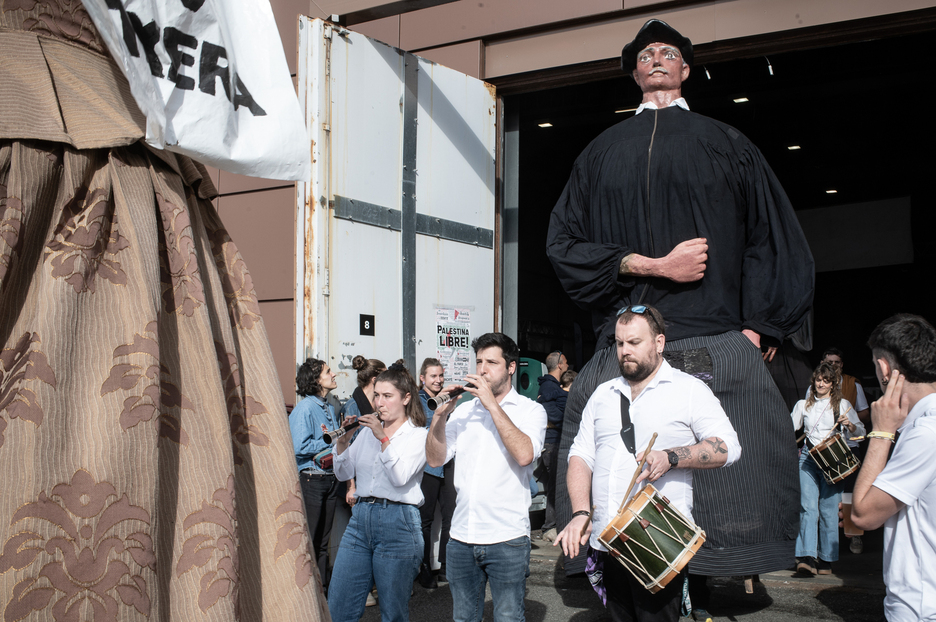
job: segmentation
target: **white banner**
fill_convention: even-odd
[[[155,147],[186,155],[203,163],[235,173],[284,180],[308,180],[312,172],[309,139],[268,0],[83,0],[84,5],[128,80],[136,102],[147,117],[146,142]]]

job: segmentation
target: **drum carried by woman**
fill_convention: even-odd
[[[378,413],[361,415],[358,419],[361,429],[354,443],[349,446],[350,434],[341,436],[335,443],[335,475],[342,481],[357,477],[356,498],[351,520],[342,538],[332,575],[328,601],[332,620],[336,622],[356,622],[363,614],[367,595],[375,582],[380,598],[381,618],[385,621],[408,621],[408,604],[413,584],[423,558],[423,543],[418,508],[424,501],[420,486],[425,462],[425,418],[414,379],[399,362],[377,376],[373,402]]]
[[[836,433],[836,427],[840,425],[848,436],[864,436],[865,429],[850,403],[841,396],[839,373],[830,363],[821,363],[813,373],[808,397],[796,404],[791,415],[794,431],[802,427],[806,430],[806,444],[800,453],[799,464],[801,496],[800,528],[796,543],[797,571],[812,574],[831,574],[831,563],[838,560],[838,507],[844,487],[843,478],[857,466],[857,462],[841,435]]]

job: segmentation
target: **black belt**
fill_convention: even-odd
[[[304,469],[299,472],[300,475],[325,477],[323,476],[334,476],[334,474],[330,473],[314,471],[311,469]]]
[[[398,505],[413,505],[404,502],[396,501],[382,498],[374,497],[362,497],[357,500],[358,503],[378,504],[385,505],[389,504]]]

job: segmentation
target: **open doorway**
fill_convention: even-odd
[[[813,352],[806,355],[814,364],[828,344],[844,349],[850,373],[872,382],[873,373],[865,342],[876,323],[895,312],[908,311],[936,320],[936,304],[930,286],[936,252],[929,239],[936,226],[936,207],[929,181],[936,167],[936,158],[929,143],[936,134],[930,110],[936,79],[925,60],[931,52],[932,32],[695,66],[682,91],[692,110],[735,126],[760,148],[789,195],[809,239],[817,267]],[[519,114],[519,187],[518,342],[525,355],[540,359],[555,348],[567,353],[576,370],[581,368],[595,350],[590,316],[575,306],[562,289],[544,252],[549,215],[567,180],[576,156],[602,131],[632,115],[642,96],[632,79],[622,77],[506,97],[505,105]]]

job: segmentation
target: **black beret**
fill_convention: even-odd
[[[626,74],[632,74],[636,66],[636,57],[648,44],[656,42],[668,43],[675,46],[679,49],[685,63],[691,66],[693,59],[693,49],[691,41],[662,20],[652,19],[645,23],[633,40],[622,48],[621,67]]]

